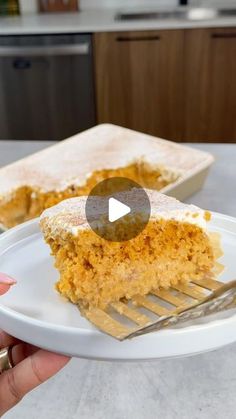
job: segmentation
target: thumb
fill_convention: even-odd
[[[8,291],[10,287],[16,283],[16,280],[7,275],[3,273],[0,273],[0,295],[4,294]]]

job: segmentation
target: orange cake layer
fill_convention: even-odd
[[[37,153],[5,167],[0,169],[0,225],[8,228],[41,214],[43,210],[65,199],[76,196],[86,195],[95,184],[104,179],[115,176],[124,176],[135,181],[144,187],[159,190],[165,192],[169,185],[177,183],[209,165],[213,160],[211,155],[185,146],[109,124],[103,124],[88,130]]]
[[[91,230],[87,223],[84,211],[86,199],[84,197],[67,200],[44,212],[41,217],[41,228],[55,258],[55,265],[61,275],[56,287],[60,293],[74,303],[90,307],[106,308],[109,303],[125,298],[129,299],[138,294],[144,295],[157,288],[162,287],[166,288],[181,282],[186,282],[198,278],[202,278],[212,270],[214,265],[214,255],[206,227],[208,214],[195,206],[181,204],[179,201],[156,192],[147,190],[152,208],[151,217],[145,229],[136,237],[128,241],[120,242],[113,242],[102,239]]]

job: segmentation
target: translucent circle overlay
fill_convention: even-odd
[[[92,230],[100,237],[108,241],[119,242],[130,240],[134,238],[140,234],[146,226],[150,218],[151,208],[148,196],[144,189],[138,184],[130,179],[122,177],[113,177],[99,182],[91,191],[86,202],[86,218]],[[109,198],[113,198],[130,208],[129,214],[125,215],[113,222],[109,221]]]

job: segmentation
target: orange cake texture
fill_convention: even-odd
[[[70,301],[81,306],[105,308],[112,302],[116,302],[123,298],[129,299],[138,294],[144,295],[155,289],[162,287],[167,288],[180,282],[184,283],[197,278],[203,278],[212,271],[214,264],[214,255],[207,229],[208,213],[192,205],[185,205],[174,199],[154,191],[147,190],[151,205],[151,217],[145,229],[136,237],[130,240],[122,242],[115,242],[104,240],[92,231],[86,221],[85,212],[86,197],[74,198],[65,201],[45,211],[41,217],[41,226],[46,242],[50,245],[52,253],[55,258],[55,265],[60,274],[60,278],[56,285],[57,290]],[[118,194],[120,200],[125,202],[125,191]]]
[[[79,134],[33,155],[0,169],[0,225],[7,228],[38,216],[46,209],[65,199],[73,197],[87,195],[97,182],[115,176],[127,177],[144,187],[165,192],[165,188],[187,176],[195,170],[201,169],[208,161],[212,162],[212,155],[164,140],[109,124],[103,124]]]

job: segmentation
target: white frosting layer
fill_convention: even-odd
[[[86,214],[85,210],[87,197],[79,197],[62,201],[59,204],[44,211],[41,216],[41,220],[44,220],[45,225],[50,228],[52,236],[60,234],[61,231],[63,231],[77,235],[80,230],[91,229],[86,218]],[[182,203],[174,198],[167,196],[156,191],[145,189],[150,201],[151,209],[151,219],[156,219],[175,220],[179,222],[184,222],[196,225],[205,230],[207,229],[207,223],[205,215],[205,211],[193,205],[189,205]],[[103,204],[107,201],[108,197],[102,198],[96,198],[94,213],[103,213],[103,210],[97,209],[98,199],[101,200],[101,209],[108,206]],[[111,196],[115,196],[123,202],[127,202],[127,192],[121,192]],[[140,203],[134,199],[132,209],[135,208],[140,209]]]

